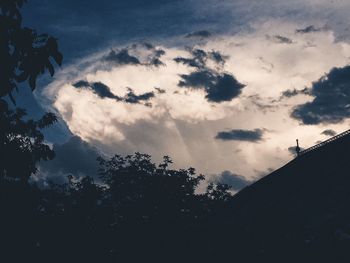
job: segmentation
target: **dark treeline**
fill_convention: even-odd
[[[196,175],[193,169],[183,170],[173,170],[168,168],[170,161],[166,156],[160,165],[156,165],[150,161],[150,156],[137,153],[126,157],[116,156],[108,160],[100,159],[100,174],[102,182],[97,184],[89,177],[77,179],[70,175],[68,184],[52,184],[46,189],[40,189],[34,185],[2,178],[0,208],[1,249],[8,257],[20,259],[24,257],[39,260],[56,259],[93,260],[97,262],[107,262],[119,259],[127,260],[146,259],[187,258],[201,258],[206,254],[211,255],[209,250],[215,242],[209,232],[215,230],[215,226],[228,210],[228,201],[231,197],[226,186],[220,185],[210,185],[205,194],[195,194],[195,189],[204,178]]]

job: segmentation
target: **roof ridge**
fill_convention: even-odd
[[[306,149],[302,151],[300,151],[299,155],[302,155],[306,153],[314,150],[324,146],[327,144],[328,144],[349,134],[350,134],[350,129],[341,133],[326,140],[320,143]]]

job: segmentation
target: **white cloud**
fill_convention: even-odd
[[[73,133],[109,152],[127,153],[138,151],[149,153],[159,160],[161,155],[170,154],[178,167],[191,165],[206,173],[216,173],[223,170],[231,170],[251,178],[257,176],[257,171],[265,171],[270,168],[276,168],[291,158],[287,149],[299,138],[303,147],[311,146],[315,141],[324,138],[320,134],[326,126],[299,126],[297,121],[290,118],[289,114],[293,106],[311,99],[306,96],[300,96],[280,101],[281,92],[290,89],[302,89],[309,86],[333,67],[346,65],[349,61],[350,45],[344,42],[337,42],[332,31],[322,31],[309,34],[297,34],[295,30],[305,25],[289,23],[276,20],[271,20],[264,23],[254,25],[251,31],[212,39],[199,47],[206,51],[217,50],[229,57],[222,71],[231,73],[242,83],[246,85],[240,97],[229,102],[217,103],[208,102],[204,91],[199,89],[191,90],[177,86],[180,79],[179,74],[187,74],[193,70],[172,60],[178,56],[190,56],[185,48],[161,46],[167,53],[161,58],[166,66],[154,67],[135,65],[109,68],[101,62],[104,52],[93,56],[84,63],[89,67],[78,66],[79,70],[74,72],[74,65],[49,86],[46,96],[55,98],[53,104]],[[130,104],[107,98],[102,99],[90,90],[76,89],[71,85],[82,78],[90,82],[101,82],[108,86],[115,95],[124,96],[129,86],[138,94],[153,91],[157,88],[166,89],[166,94],[158,94],[150,101],[153,107],[147,107],[141,104]],[[265,129],[264,140],[260,143],[220,141],[214,139],[217,132],[227,129],[257,129]],[[282,36],[292,40],[291,44],[281,43],[274,40],[274,36]],[[327,127],[339,131],[345,129],[346,124],[328,125]],[[145,58],[145,50],[136,50],[137,55]]]

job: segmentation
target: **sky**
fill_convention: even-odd
[[[34,118],[46,111],[54,111],[60,118],[60,123],[46,132],[46,138],[58,154],[55,160],[41,165],[40,176],[60,178],[70,173],[77,175],[96,175],[95,159],[98,155],[129,154],[137,151],[150,154],[157,163],[165,154],[172,157],[175,168],[195,167],[198,172],[206,174],[209,181],[228,183],[236,190],[282,166],[294,157],[295,140],[299,139],[301,148],[307,148],[349,128],[350,106],[349,100],[350,94],[350,39],[349,22],[350,2],[345,0],[297,0],[293,1],[275,0],[206,0],[152,0],[106,1],[31,0],[23,9],[24,24],[57,37],[65,62],[53,79],[41,78],[37,89],[32,96],[28,90],[17,95],[18,105],[26,108]]]

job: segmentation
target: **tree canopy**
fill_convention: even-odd
[[[27,81],[31,89],[34,90],[36,86],[36,79],[47,71],[53,76],[55,71],[53,61],[60,65],[62,64],[63,56],[58,50],[57,39],[47,34],[39,34],[33,29],[22,26],[22,17],[19,10],[26,1],[24,0],[1,0],[0,5],[1,14],[0,15],[0,55],[1,59],[0,66],[0,98],[9,95],[12,101],[15,102],[13,95],[13,90],[18,90],[18,84]]]
[[[45,128],[56,122],[56,117],[51,113],[47,113],[39,120],[25,120],[26,111],[20,108],[14,109],[3,99],[8,95],[13,104],[15,104],[15,99],[13,95],[13,91],[18,89],[20,83],[27,81],[31,89],[34,90],[36,86],[36,81],[38,77],[48,71],[52,77],[55,71],[54,66],[54,62],[61,66],[63,56],[58,50],[57,40],[53,37],[47,34],[38,34],[35,30],[22,26],[22,17],[19,10],[26,1],[24,0],[0,0],[0,7],[0,108],[0,180],[7,178],[17,179],[23,182],[27,181],[31,175],[37,171],[36,164],[42,160],[49,160],[54,157],[54,153],[46,143],[41,129]]]

